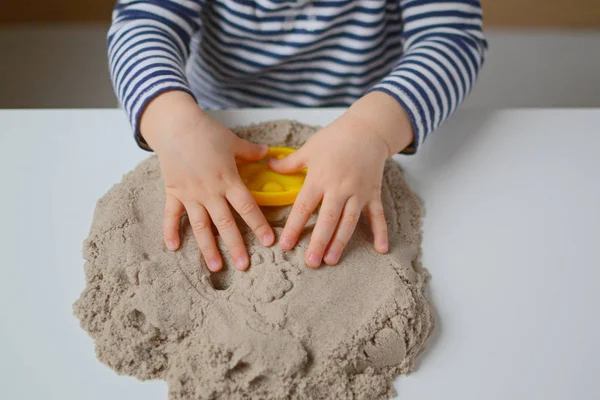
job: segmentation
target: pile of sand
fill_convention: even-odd
[[[157,157],[149,157],[99,200],[89,236],[84,245],[86,288],[73,308],[82,326],[95,341],[98,359],[120,373],[144,379],[163,379],[167,381],[171,399],[383,399],[393,396],[392,380],[399,374],[409,372],[432,329],[432,311],[424,295],[427,273],[419,264],[421,233],[421,202],[405,183],[400,166],[389,160],[384,174],[383,197],[390,233],[390,253],[382,256],[374,251],[368,223],[361,222],[339,266],[311,270],[303,264],[303,254],[307,246],[312,222],[294,251],[284,252],[276,245],[271,248],[264,248],[244,226],[243,232],[251,257],[251,268],[245,272],[235,271],[225,252],[225,269],[212,275],[204,264],[188,225],[184,220],[181,251],[169,252],[163,244],[162,225],[164,193]],[[298,147],[314,132],[316,128],[289,121],[279,121],[235,129],[236,134],[255,142]],[[278,208],[266,212],[277,234],[281,231],[288,209]]]

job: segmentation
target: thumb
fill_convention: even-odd
[[[258,161],[265,157],[268,151],[268,146],[255,144],[252,143],[243,139],[238,139],[234,145],[234,151],[235,157],[241,160],[248,161]]]
[[[269,160],[269,167],[274,171],[283,174],[289,174],[297,172],[305,167],[304,162],[302,156],[301,149],[281,159],[273,159]]]

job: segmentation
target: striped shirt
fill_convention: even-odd
[[[182,90],[192,95],[203,109],[220,109],[246,107],[311,107],[348,106],[370,90],[382,91],[393,97],[407,112],[415,133],[415,149],[461,104],[473,86],[484,59],[487,43],[482,32],[482,12],[479,0],[150,0],[120,0],[116,5],[108,38],[108,49],[111,74],[118,98],[128,114],[139,144],[146,149],[147,145],[139,134],[139,118],[146,105],[160,93],[171,90]]]

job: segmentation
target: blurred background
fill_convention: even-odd
[[[529,107],[600,107],[600,0],[482,0],[485,26],[490,45],[490,52],[478,84],[464,107],[473,108]],[[110,108],[118,106],[109,78],[106,56],[106,34],[115,0],[0,0],[0,108]]]

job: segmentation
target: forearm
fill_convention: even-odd
[[[151,149],[155,150],[177,139],[177,137],[193,130],[193,129],[205,115],[196,103],[193,97],[185,92],[177,90],[172,90],[158,95],[151,100],[141,114],[139,123],[141,138],[148,144]]]
[[[478,1],[460,0],[445,2],[431,0],[418,2],[403,1],[402,9],[404,24],[405,52],[392,72],[370,91],[382,92],[393,98],[406,111],[415,135],[414,142],[415,150],[421,145],[429,133],[438,128],[456,109],[464,100],[472,88],[483,62],[487,46],[482,30],[481,9]]]
[[[393,98],[385,93],[375,91],[367,94],[357,101],[347,110],[346,115],[353,117],[360,118],[362,122],[369,126],[372,133],[376,134],[384,140],[388,147],[388,157],[405,149],[413,143],[414,139],[414,135],[413,128],[407,113],[401,105]]]
[[[134,2],[118,2],[113,13],[113,22],[108,37],[108,50],[111,75],[117,96],[128,115],[139,143],[144,148],[148,148],[143,138],[139,135],[141,114],[155,97],[165,92],[177,90],[191,94],[185,73],[185,66],[189,51],[189,42],[192,35],[199,27],[200,3],[196,1],[156,1],[149,0]]]

